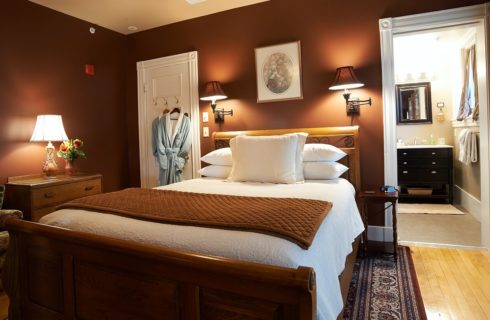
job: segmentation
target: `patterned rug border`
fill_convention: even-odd
[[[364,258],[359,254],[356,260],[353,273],[353,278],[349,290],[347,301],[342,315],[344,319],[360,320],[381,319],[422,320],[427,320],[427,318],[414,263],[410,247],[404,246],[398,246],[398,260],[395,262],[392,254],[386,253],[373,253],[369,254]],[[395,293],[397,304],[392,306],[393,301],[386,300]],[[386,315],[387,310],[398,310],[395,314],[388,312]],[[395,285],[389,285],[391,279],[395,279]],[[379,310],[379,306],[384,306]],[[392,308],[397,305],[398,307],[391,309]]]

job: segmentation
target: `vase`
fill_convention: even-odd
[[[75,160],[69,160],[65,159],[65,174],[68,175],[76,175],[77,171],[74,161]]]

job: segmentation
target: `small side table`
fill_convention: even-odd
[[[392,192],[370,191],[360,191],[358,196],[359,205],[361,210],[361,216],[364,223],[365,229],[363,233],[362,242],[363,242],[362,247],[364,253],[365,253],[368,240],[367,238],[368,218],[368,205],[375,203],[380,203],[384,204],[388,202],[391,203],[392,208],[393,230],[393,250],[394,258],[397,259],[397,227],[396,206],[398,198],[398,192]]]

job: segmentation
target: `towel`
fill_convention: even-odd
[[[467,165],[471,163],[469,162],[476,163],[478,160],[478,148],[477,141],[476,132],[473,132],[469,129],[462,129],[458,137],[460,150],[459,152],[459,156],[458,160]]]
[[[471,132],[470,135],[471,135],[470,138],[471,139],[470,144],[470,159],[472,163],[476,163],[478,160],[478,150],[477,137],[477,133],[475,132]]]

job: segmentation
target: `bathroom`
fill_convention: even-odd
[[[478,157],[479,145],[479,121],[472,114],[477,108],[474,101],[479,101],[478,88],[484,87],[486,79],[481,74],[476,75],[477,70],[485,70],[484,46],[481,35],[481,26],[475,24],[395,36],[393,41],[397,104],[397,125],[396,130],[398,162],[398,187],[399,191],[398,224],[400,242],[441,246],[453,246],[465,248],[476,248],[481,246],[480,182],[481,176]],[[460,103],[464,87],[470,110],[460,111]],[[471,63],[473,56],[469,49],[475,44],[474,64]]]

